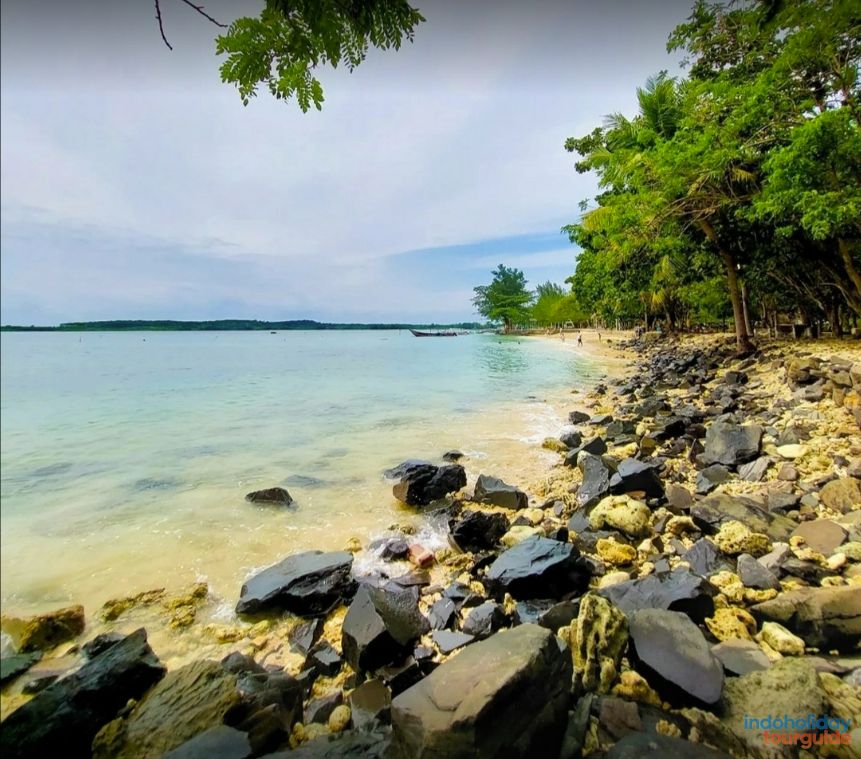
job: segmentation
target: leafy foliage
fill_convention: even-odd
[[[534,296],[526,287],[527,283],[523,272],[515,268],[510,268],[500,264],[493,272],[493,281],[488,285],[479,286],[474,288],[475,295],[472,302],[477,312],[483,316],[494,321],[502,321],[507,332],[514,323],[528,321],[530,314],[529,308]]]

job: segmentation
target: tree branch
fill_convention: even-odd
[[[198,5],[188,0],[179,0],[183,3],[191,8],[200,15],[215,25],[221,28],[227,28],[227,25],[219,22],[205,11],[203,5]],[[160,0],[154,0],[157,21],[161,37],[168,49],[173,50],[173,46],[169,42],[165,34],[160,6]]]
[[[165,45],[171,50],[173,49],[172,45],[168,41],[164,31],[161,13],[159,0],[154,0],[156,15],[160,33]]]
[[[204,5],[197,5],[187,0],[179,0],[193,9],[199,14],[215,25],[221,28],[227,28],[226,24],[221,23],[204,11]]]

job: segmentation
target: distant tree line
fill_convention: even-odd
[[[0,327],[1,331],[50,331],[69,332],[92,331],[257,331],[261,330],[278,331],[301,330],[378,330],[415,329],[428,328],[432,329],[445,328],[470,330],[486,328],[488,325],[475,322],[464,322],[453,324],[430,324],[340,323],[323,323],[311,320],[268,321],[227,319],[206,321],[144,320],[118,320],[64,323],[57,326],[28,326],[6,325]]]

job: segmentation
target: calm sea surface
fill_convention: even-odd
[[[247,573],[298,549],[339,549],[354,535],[364,540],[409,515],[393,500],[382,470],[406,458],[438,459],[445,450],[458,447],[470,456],[465,462],[471,482],[480,472],[527,475],[530,465],[546,466],[548,455],[535,445],[562,425],[559,400],[600,373],[600,368],[568,347],[545,340],[476,335],[444,339],[416,339],[408,332],[370,332],[2,333],[2,451],[2,551],[2,604],[23,613],[78,601],[92,610],[111,597],[160,586],[174,587],[202,578],[231,606]],[[256,506],[243,501],[247,491],[278,485],[287,487],[298,503],[295,511]]]

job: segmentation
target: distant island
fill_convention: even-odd
[[[252,331],[267,330],[271,331],[292,330],[375,330],[418,329],[461,329],[470,330],[491,328],[493,325],[471,322],[445,324],[395,323],[324,323],[312,320],[267,321],[251,320],[224,319],[207,321],[145,320],[118,320],[62,323],[56,326],[41,326],[1,325],[0,331],[13,332],[71,332],[94,331]]]

